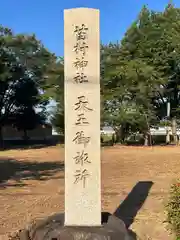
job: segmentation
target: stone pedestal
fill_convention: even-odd
[[[103,212],[102,217],[102,226],[96,227],[92,227],[68,226],[64,226],[64,214],[57,214],[50,217],[44,220],[40,220],[33,224],[28,226],[27,228],[19,233],[19,238],[12,238],[12,240],[69,240],[131,240],[136,239],[131,237],[123,222],[119,219],[113,215],[108,214]]]

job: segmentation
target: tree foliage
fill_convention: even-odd
[[[175,117],[179,118],[180,111],[179,106],[180,96],[179,92],[180,62],[180,9],[176,8],[170,3],[164,10],[160,12],[153,11],[144,6],[136,19],[125,34],[121,42],[113,43],[106,45],[101,45],[101,110],[101,125],[107,124],[113,126],[118,133],[121,128],[122,138],[124,138],[127,133],[140,131],[143,134],[146,140],[149,134],[149,130],[151,126],[159,124],[166,119],[167,107],[167,102],[171,102],[171,120]],[[49,78],[50,90],[48,94],[58,103],[52,118],[52,122],[60,132],[64,129],[64,100],[63,59],[55,63],[52,73],[52,78]]]
[[[179,83],[180,31],[180,10],[169,4],[163,12],[157,12],[151,11],[144,6],[137,19],[127,31],[121,43],[105,45],[102,52],[103,66],[103,89],[104,115],[107,122],[112,125],[128,126],[128,130],[136,131],[138,130],[142,132],[147,133],[148,128],[163,119],[166,115],[166,107],[167,101],[170,101],[172,108],[171,117],[178,117],[179,113]]]
[[[23,110],[25,115],[27,115],[27,109],[29,113],[28,114],[34,112],[35,108],[39,107],[43,107],[47,105],[49,97],[46,95],[47,83],[47,79],[49,79],[50,73],[50,68],[56,60],[56,57],[51,53],[43,46],[41,42],[36,39],[35,35],[17,35],[13,33],[10,29],[0,26],[0,129],[8,122],[9,118],[16,115],[18,116],[22,115]]]
[[[13,126],[20,130],[24,132],[24,139],[28,139],[28,135],[26,131],[35,129],[38,125],[41,125],[45,123],[45,116],[41,113],[36,113],[36,111],[30,106],[26,106],[28,107],[22,108],[17,112],[16,113],[15,118],[13,122]]]
[[[51,76],[48,80],[48,84],[47,95],[51,97],[51,99],[55,100],[56,104],[56,105],[53,109],[51,119],[50,118],[51,123],[55,129],[58,133],[64,133],[64,62],[63,58],[58,58],[50,72],[50,76]]]

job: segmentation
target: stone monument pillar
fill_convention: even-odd
[[[65,225],[70,226],[101,226],[101,189],[100,142],[100,47],[99,10],[84,8],[70,9],[64,11],[64,50],[65,102]]]

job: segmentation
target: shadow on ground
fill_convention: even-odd
[[[153,182],[151,181],[141,181],[136,184],[128,195],[125,199],[117,208],[113,214],[114,215],[123,221],[126,226],[131,237],[131,239],[135,240],[138,239],[136,233],[129,229],[129,228],[132,224],[138,212],[141,208],[146,200],[146,199],[153,184]],[[104,216],[104,218],[109,218],[107,217],[111,214],[109,213],[105,213]],[[106,221],[106,219],[103,219],[103,221]]]
[[[128,229],[129,228],[133,222],[139,210],[140,210],[144,203],[146,199],[153,184],[153,182],[151,181],[139,181],[134,187],[125,199],[118,207],[114,213],[115,216],[123,220],[123,221]]]
[[[41,181],[45,180],[52,179],[55,174],[60,171],[64,171],[64,164],[58,161],[59,162],[40,162],[32,161],[34,162],[24,161],[18,161],[14,159],[0,159],[0,188],[5,188],[9,186],[16,186],[21,187],[27,185],[22,181],[25,180],[41,180]],[[14,180],[15,183],[12,184],[7,182],[9,180]]]
[[[28,141],[22,140],[7,140],[3,141],[3,143],[1,147],[1,151],[5,150],[14,149],[38,149],[51,146],[56,146],[58,144],[62,144],[64,143],[64,139],[63,137],[58,135],[58,137],[56,136],[51,139],[43,140],[26,140]]]

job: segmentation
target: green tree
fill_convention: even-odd
[[[16,35],[9,29],[1,26],[0,29],[0,142],[2,143],[3,136],[2,135],[2,126],[7,122],[10,115],[12,115],[29,106],[38,107],[42,106],[43,108],[48,102],[48,96],[46,95],[47,83],[49,76],[50,69],[56,59],[56,57],[52,54],[44,47],[40,41],[38,41],[34,35],[30,36],[26,35]]]
[[[118,43],[116,44],[111,44],[103,49],[104,56],[102,57],[104,66],[103,69],[102,91],[103,107],[103,118],[105,122],[114,127],[118,134],[121,132],[121,136],[118,136],[123,140],[128,132],[141,131],[146,139],[149,134],[149,127],[156,119],[154,106],[152,103],[152,99],[154,95],[154,87],[155,77],[153,73],[154,70],[153,67],[149,66],[140,59],[126,59],[126,56],[122,55],[123,50],[121,45]]]
[[[52,115],[50,119],[51,123],[58,133],[64,133],[64,62],[63,58],[57,58],[57,60],[53,65],[53,66],[50,71],[50,76],[48,80],[48,88],[46,93],[50,98],[56,102],[56,106],[53,108]]]
[[[155,103],[158,110],[157,115],[162,118],[166,116],[166,112],[167,102],[171,102],[171,119],[175,118],[179,118],[179,79],[180,43],[179,45],[180,37],[180,9],[176,8],[171,4],[169,4],[163,12],[157,12],[149,11],[145,6],[140,14],[139,19],[135,26],[136,31],[141,34],[139,38],[135,40],[136,45],[136,49],[131,56],[133,55],[137,58],[140,58],[149,65],[154,67],[155,70],[154,73],[157,79],[160,80],[160,87],[156,94]]]
[[[41,113],[36,113],[36,112],[32,106],[27,106],[29,107],[22,108],[16,113],[15,118],[13,122],[13,126],[17,128],[18,130],[22,130],[24,133],[24,140],[28,140],[29,137],[27,133],[28,130],[32,130],[36,128],[39,125],[45,123],[45,116]]]
[[[129,118],[129,111],[124,111],[126,109],[123,105],[130,105],[135,106],[136,113],[142,113],[136,110],[140,109],[144,112],[149,125],[150,126],[154,124],[159,120],[166,116],[166,104],[168,100],[171,102],[172,109],[171,116],[178,116],[179,108],[179,52],[179,39],[179,28],[179,20],[180,14],[178,9],[169,4],[164,12],[157,12],[151,11],[146,7],[144,6],[137,19],[127,31],[123,39],[120,44],[111,44],[103,49],[106,54],[106,59],[104,75],[104,93],[103,97],[105,98],[104,104],[105,108],[106,116],[111,119],[116,115],[116,124],[118,117],[120,125],[127,122]],[[147,132],[143,128],[145,125],[141,123],[141,131]],[[131,123],[135,122],[133,114],[130,114],[132,116]],[[140,125],[136,121],[135,126]],[[137,117],[138,121],[143,118]],[[121,107],[122,105],[123,111],[120,111]],[[111,114],[106,114],[109,110]]]

